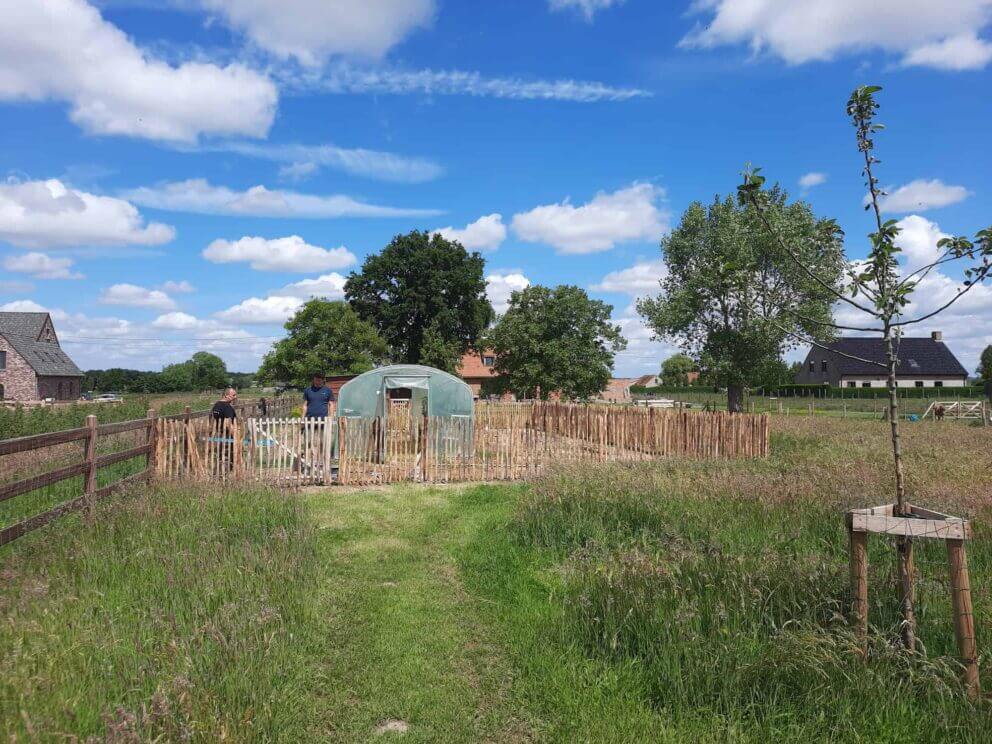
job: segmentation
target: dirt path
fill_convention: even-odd
[[[531,739],[528,722],[520,718],[510,699],[511,667],[489,636],[472,599],[462,590],[452,552],[473,534],[478,516],[451,507],[458,489],[405,487],[361,492],[327,491],[306,496],[320,525],[327,568],[322,600],[327,608],[328,654],[325,675],[329,728],[320,734],[336,741],[399,740],[408,741],[518,741]]]

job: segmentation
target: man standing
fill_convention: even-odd
[[[306,402],[305,418],[326,419],[328,415],[329,405],[334,399],[333,393],[329,388],[325,386],[325,376],[321,373],[315,373],[312,379],[312,385],[304,390],[304,399]]]
[[[215,444],[216,459],[214,462],[215,474],[219,475],[225,471],[233,469],[234,465],[234,447],[235,443],[233,425],[236,418],[236,411],[233,404],[237,401],[237,393],[235,389],[228,388],[221,399],[215,403],[211,410],[211,417],[214,423],[214,436],[211,441]]]

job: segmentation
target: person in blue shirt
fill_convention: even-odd
[[[312,379],[312,385],[304,390],[304,398],[306,402],[305,418],[326,419],[328,415],[329,405],[334,399],[333,393],[329,388],[325,386],[325,378],[323,374],[317,372]]]

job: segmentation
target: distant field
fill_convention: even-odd
[[[871,660],[859,662],[844,616],[847,600],[847,543],[842,513],[850,506],[883,503],[891,490],[885,426],[875,421],[775,416],[771,458],[762,461],[666,462],[575,468],[552,474],[533,485],[315,490],[301,496],[259,491],[152,490],[108,502],[89,523],[76,516],[0,551],[2,624],[0,634],[0,735],[20,741],[92,737],[117,741],[366,741],[404,730],[403,741],[647,741],[680,742],[988,741],[992,708],[967,702],[958,681],[942,545],[918,544],[921,656],[909,659],[889,646],[898,623],[891,547],[874,538],[871,548]],[[912,501],[975,519],[976,538],[968,547],[983,668],[992,642],[992,430],[947,423],[906,426],[907,468]]]

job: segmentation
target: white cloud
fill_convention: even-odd
[[[215,240],[203,251],[203,257],[213,263],[247,262],[255,270],[305,273],[344,268],[355,263],[356,257],[344,247],[328,249],[308,244],[299,236],[294,235],[276,239],[247,236],[233,242],[221,239]]]
[[[331,218],[346,217],[413,217],[438,215],[438,210],[395,208],[364,203],[343,195],[318,196],[283,190],[271,190],[259,184],[244,191],[237,191],[221,186],[214,186],[204,179],[190,179],[185,181],[161,183],[153,187],[142,187],[126,192],[125,198],[148,207],[166,210],[205,214],[263,217]]]
[[[165,310],[169,310],[175,307],[175,302],[164,291],[148,289],[137,285],[126,283],[119,283],[106,288],[101,294],[98,301],[102,304],[111,305],[118,305],[134,307],[144,307]]]
[[[159,223],[145,224],[139,212],[132,204],[122,199],[96,195],[70,188],[56,178],[45,181],[10,182],[0,185],[0,239],[22,247],[43,248],[90,246],[156,245],[171,241],[176,234],[172,227]]]
[[[676,347],[654,339],[654,333],[637,314],[635,308],[629,306],[618,316],[614,314],[613,322],[620,326],[622,335],[628,340],[627,348],[616,355],[614,375],[620,377],[636,377],[646,374],[657,374],[664,359],[679,351]]]
[[[297,297],[273,295],[265,298],[252,297],[215,315],[223,321],[248,325],[259,324],[281,324],[290,318],[303,303],[303,299]]]
[[[992,59],[992,44],[979,38],[974,33],[966,33],[921,46],[908,52],[903,59],[903,66],[921,66],[953,71],[957,71],[984,68]]]
[[[280,177],[289,180],[298,180],[313,174],[322,166],[361,176],[386,181],[406,183],[420,183],[436,179],[444,173],[443,168],[432,160],[420,157],[409,157],[387,152],[357,148],[348,149],[332,145],[274,144],[246,142],[228,142],[200,149],[234,153],[250,157],[284,163],[279,172]]]
[[[435,231],[447,239],[461,243],[466,250],[496,250],[506,238],[507,230],[503,223],[501,214],[495,213],[480,218],[474,222],[461,229],[455,228],[450,226],[441,228]]]
[[[21,273],[26,273],[37,279],[84,279],[83,274],[70,270],[74,262],[68,258],[54,258],[42,253],[33,252],[9,256],[3,260],[3,265],[6,270]]]
[[[287,297],[295,297],[308,300],[313,297],[317,297],[330,300],[339,300],[344,298],[344,286],[347,278],[336,272],[332,272],[314,279],[307,279],[287,285],[272,294]]]
[[[31,300],[16,300],[0,306],[0,311],[9,312],[47,312],[47,308]]]
[[[988,43],[977,39],[976,35],[989,21],[992,0],[872,0],[831,0],[827,2],[797,2],[793,0],[696,0],[692,9],[707,16],[706,22],[698,26],[681,41],[682,46],[708,48],[729,44],[747,44],[756,52],[769,51],[791,64],[830,60],[843,53],[878,49],[903,56],[904,64],[923,64],[944,69],[972,69],[984,66],[989,60]]]
[[[198,0],[201,6],[216,13],[229,25],[245,33],[259,46],[280,57],[291,57],[306,65],[318,65],[331,55],[342,54],[379,58],[416,29],[430,25],[435,13],[435,0],[358,0],[285,0],[277,3],[270,0]]]
[[[805,190],[816,186],[821,185],[827,181],[827,174],[820,172],[809,172],[800,177],[799,182],[800,187]]]
[[[635,297],[658,294],[660,290],[660,281],[668,274],[667,266],[662,259],[639,262],[628,268],[608,273],[600,282],[591,288],[597,291],[622,293]]]
[[[86,131],[94,134],[124,135],[171,141],[193,142],[201,135],[265,136],[273,122],[278,96],[274,85],[268,78],[237,63],[224,67],[202,62],[187,62],[175,67],[138,48],[122,31],[102,18],[98,10],[83,0],[34,0],[7,3],[0,31],[0,100],[57,100],[69,103],[71,119]]]
[[[940,230],[937,224],[917,215],[911,215],[899,220],[897,225],[900,231],[895,243],[902,251],[901,255],[905,270],[911,271],[934,262],[939,257],[938,241],[950,236]]]
[[[612,249],[617,243],[636,240],[658,240],[668,228],[668,214],[657,204],[664,199],[664,190],[651,184],[639,183],[612,193],[600,192],[587,204],[575,208],[567,199],[561,203],[541,206],[528,212],[516,214],[512,222],[513,231],[522,241],[547,243],[563,254],[588,254]]]
[[[408,70],[385,67],[360,67],[345,63],[337,63],[317,72],[284,71],[282,81],[286,87],[308,90],[314,88],[332,93],[347,93],[402,94],[421,93],[429,95],[459,95],[517,100],[549,100],[588,103],[604,101],[619,101],[652,96],[651,92],[643,89],[612,86],[601,82],[564,79],[552,80],[513,78],[487,78],[477,72],[460,70]]]
[[[581,14],[587,21],[591,21],[595,13],[600,10],[607,9],[613,6],[622,4],[625,0],[548,0],[550,9],[554,11],[565,10],[573,10]]]
[[[893,213],[904,213],[912,211],[923,211],[948,206],[962,201],[971,195],[965,187],[945,184],[939,179],[917,179],[895,189],[887,186],[888,195],[881,197],[880,204],[883,211]]]
[[[151,324],[154,328],[169,330],[186,330],[198,328],[204,323],[192,315],[183,312],[175,311],[158,316]]]
[[[187,294],[195,292],[195,287],[189,282],[185,280],[176,281],[170,280],[163,283],[160,288],[163,291],[172,294]]]
[[[17,280],[8,280],[0,280],[0,293],[7,294],[22,294],[27,293],[33,290],[34,286],[29,282]]]
[[[487,295],[496,312],[500,314],[506,312],[512,292],[528,288],[532,282],[520,272],[512,273],[492,273],[486,276],[487,288]]]

